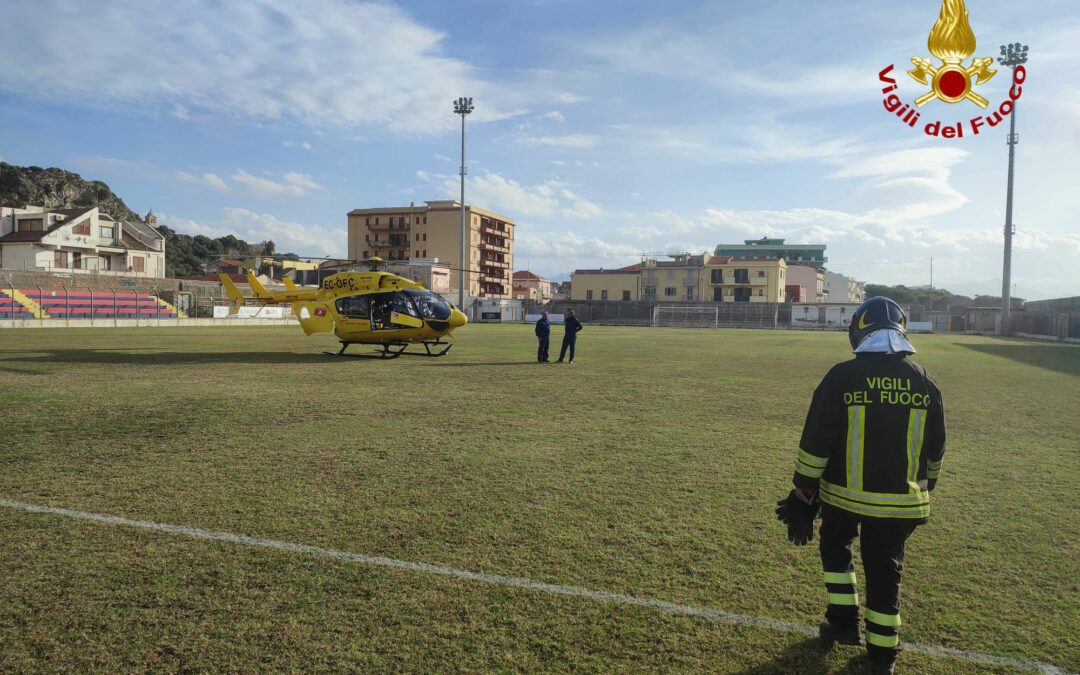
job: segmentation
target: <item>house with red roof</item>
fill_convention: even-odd
[[[512,282],[512,295],[513,299],[546,303],[552,299],[553,294],[551,281],[530,271],[520,270],[513,273]]]

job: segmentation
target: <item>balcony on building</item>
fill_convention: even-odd
[[[498,237],[509,237],[510,231],[507,224],[484,217],[481,217],[480,233],[485,234],[494,235]]]
[[[509,246],[506,245],[506,238],[483,236],[480,243],[480,248],[483,250],[488,250],[506,254],[510,252]]]

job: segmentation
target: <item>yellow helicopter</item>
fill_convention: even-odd
[[[264,304],[288,302],[306,334],[332,331],[342,344],[339,352],[326,352],[330,355],[390,359],[403,355],[442,356],[450,351],[453,330],[467,324],[466,315],[437,294],[410,280],[387,272],[341,272],[324,278],[319,289],[301,289],[286,277],[284,292],[270,292],[262,285],[251,270],[246,270],[248,282],[255,297],[245,297],[227,274],[221,274],[220,278],[230,300],[230,313],[235,314],[247,299]],[[366,344],[380,346],[374,355],[346,354],[346,349],[353,344]],[[426,352],[405,352],[413,344],[422,344]]]

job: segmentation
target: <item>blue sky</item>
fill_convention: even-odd
[[[516,218],[518,266],[559,278],[580,267],[613,267],[636,261],[641,253],[703,249],[765,235],[827,245],[831,268],[874,283],[929,283],[929,258],[934,257],[934,285],[967,292],[999,292],[1007,151],[1002,127],[965,139],[932,139],[899,123],[883,109],[877,73],[894,63],[902,97],[909,101],[926,90],[905,75],[911,55],[929,56],[925,40],[941,6],[939,0],[885,1],[640,2],[536,0],[382,3],[337,0],[217,2],[13,0],[0,23],[0,158],[19,165],[60,166],[106,182],[140,213],[153,207],[163,222],[182,232],[274,239],[281,248],[308,255],[344,255],[347,210],[456,196],[459,138],[451,100],[472,95],[477,110],[469,119],[469,201]],[[967,0],[979,56],[997,56],[999,44],[1018,40],[1032,45],[1028,79],[1020,102],[1014,277],[1019,295],[1034,298],[1080,294],[1080,15],[1073,0]],[[982,112],[972,104],[931,102],[922,119],[967,120]],[[1007,96],[1008,71],[976,89],[995,105]]]

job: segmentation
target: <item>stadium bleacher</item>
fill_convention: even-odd
[[[40,306],[44,312],[43,318],[124,318],[167,319],[178,318],[175,311],[159,302],[155,296],[135,293],[91,293],[87,291],[50,291],[19,289],[19,293]],[[11,290],[0,290],[0,318],[36,318],[31,309],[11,295]]]
[[[17,319],[32,319],[36,317],[21,303],[14,299],[7,293],[0,291],[0,318]]]

